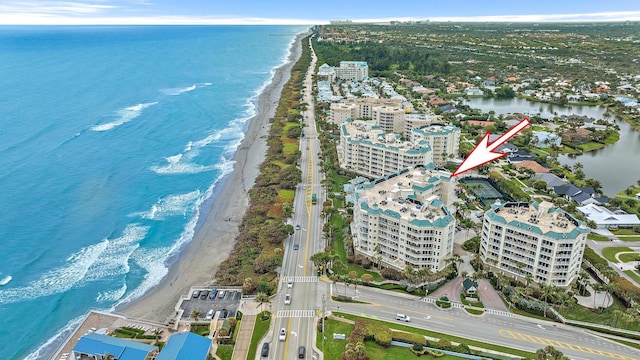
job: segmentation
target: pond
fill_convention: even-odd
[[[581,155],[562,155],[557,158],[561,164],[567,164],[571,166],[577,162],[582,163],[587,177],[596,179],[600,181],[605,195],[611,196],[633,184],[640,179],[640,132],[636,131],[626,122],[614,116],[614,120],[620,127],[620,140],[616,143],[599,150],[588,152]],[[497,114],[523,113],[532,115],[540,113],[542,117],[550,118],[556,115],[585,115],[598,119],[603,118],[603,114],[607,111],[605,107],[599,106],[584,106],[576,105],[566,106],[528,101],[520,98],[508,99],[496,99],[472,98],[464,102],[473,108],[478,108],[485,112],[493,111]]]

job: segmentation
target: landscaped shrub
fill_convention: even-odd
[[[451,347],[451,341],[450,341],[446,339],[440,339],[438,342],[438,347],[442,349],[447,349]]]
[[[417,334],[399,331],[395,331],[391,330],[392,340],[406,343],[411,344],[420,344],[421,346],[426,345],[426,340],[424,336]]]
[[[385,329],[379,329],[382,331],[379,331],[373,334],[375,342],[379,345],[383,346],[384,347],[389,347],[391,344],[392,338],[391,331],[387,328]]]
[[[403,277],[401,273],[394,269],[388,268],[384,268],[386,269],[381,270],[381,276],[386,279],[398,281],[403,279]]]

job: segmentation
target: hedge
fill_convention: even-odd
[[[409,333],[400,331],[395,331],[391,331],[392,340],[412,344],[419,344],[425,347],[427,343],[425,337],[421,335],[413,333]]]

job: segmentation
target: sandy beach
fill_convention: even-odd
[[[244,138],[234,156],[235,164],[233,172],[225,179],[220,192],[211,205],[209,213],[192,240],[186,245],[170,268],[167,275],[156,287],[139,299],[115,310],[128,316],[162,322],[174,314],[174,307],[180,296],[188,293],[190,287],[196,285],[204,285],[212,283],[216,272],[221,262],[227,258],[234,245],[240,224],[248,206],[248,191],[253,185],[259,173],[259,166],[264,160],[266,152],[266,138],[269,128],[269,119],[274,116],[283,87],[290,77],[292,65],[299,59],[302,50],[301,41],[304,35],[300,34],[293,43],[287,63],[277,69],[271,82],[260,95],[257,115],[251,120]]]

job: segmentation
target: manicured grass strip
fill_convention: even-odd
[[[587,235],[587,237],[588,239],[596,241],[609,241],[608,237],[601,235],[593,233],[591,233]]]
[[[467,345],[510,354],[526,358],[535,358],[535,354],[530,352],[510,348],[469,339],[428,330],[416,328],[400,324],[378,320],[368,319],[370,321],[379,322],[390,328],[397,330],[405,331],[439,339],[445,339],[454,342],[467,344]],[[354,320],[362,317],[349,314],[337,312],[334,312],[333,315],[342,317],[346,319]],[[334,357],[324,357],[328,359]]]
[[[232,358],[233,351],[234,347],[233,345],[219,345],[217,349],[216,354],[221,360],[231,360]]]
[[[633,253],[626,253],[619,255],[619,259],[623,262],[627,262],[640,261],[640,253],[635,252]]]
[[[258,314],[256,320],[253,331],[251,340],[251,344],[247,355],[247,359],[255,359],[256,351],[257,353],[257,348],[261,340],[267,332],[271,321],[271,317],[266,321],[261,320],[261,314]]]
[[[619,229],[612,229],[610,230],[613,234],[618,235],[640,235],[640,234],[636,233],[633,229],[627,228],[623,228]]]
[[[319,331],[317,332],[316,345],[320,350],[324,352],[324,359],[341,359],[345,347],[347,342],[344,340],[335,340],[332,338],[333,334],[345,334],[346,337],[354,330],[355,325],[346,323],[335,320],[325,320],[325,334],[326,338],[323,343],[322,333]]]
[[[619,236],[619,239],[623,241],[640,241],[640,236],[628,236],[622,235],[624,236]]]
[[[608,260],[612,262],[617,263],[618,261],[615,257],[616,254],[621,252],[634,251],[627,247],[610,247],[608,248],[604,248],[602,251],[603,256]]]
[[[365,344],[366,352],[370,359],[400,360],[413,359],[419,359],[411,352],[410,348],[406,348],[397,346],[391,346],[387,348],[377,344],[373,341],[367,341]],[[449,360],[466,359],[461,357],[445,354],[444,356],[436,358],[440,360]],[[430,356],[423,356],[424,359],[437,359]]]

